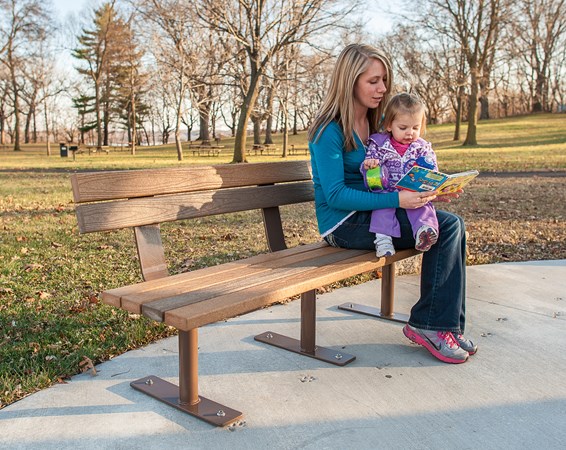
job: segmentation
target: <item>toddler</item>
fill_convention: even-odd
[[[415,94],[403,93],[394,96],[387,105],[384,113],[383,128],[386,132],[373,134],[369,137],[365,160],[361,167],[366,185],[372,192],[394,191],[396,183],[415,165],[437,170],[436,157],[430,143],[420,137],[426,129],[425,105]],[[416,209],[405,210],[411,224],[416,243],[415,248],[420,251],[426,251],[437,242],[439,225],[434,207],[430,202]],[[394,208],[373,210],[369,230],[375,234],[376,256],[392,256],[395,252],[391,237],[401,237],[399,222],[396,217]],[[372,176],[372,169],[378,169],[380,176]]]

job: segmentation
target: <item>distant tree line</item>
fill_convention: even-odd
[[[76,81],[65,78],[56,68],[55,21],[45,2],[38,0],[0,0],[0,143],[20,151],[22,143],[36,142],[40,131],[48,137],[47,152],[51,153],[49,142],[61,140],[102,146],[111,144],[119,129],[135,155],[137,146],[175,142],[178,160],[183,159],[184,140],[198,134],[197,140],[208,142],[220,137],[220,128],[235,137],[233,162],[246,162],[247,130],[253,130],[253,144],[272,144],[272,132],[284,133],[282,156],[287,154],[287,135],[308,127],[323,98],[336,53],[347,43],[361,41],[376,44],[393,60],[396,88],[417,93],[426,101],[430,123],[454,122],[454,140],[460,140],[461,122],[469,122],[463,145],[477,145],[477,120],[534,112],[566,112],[566,0],[407,0],[404,5],[411,17],[399,16],[391,32],[369,35],[352,14],[362,12],[356,0],[155,0],[109,1],[93,9],[74,36],[71,53],[76,67]]]

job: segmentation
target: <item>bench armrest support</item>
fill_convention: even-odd
[[[135,238],[142,275],[145,281],[161,278],[165,277],[169,275],[165,258],[162,242],[159,223],[155,225],[150,225],[134,227]]]

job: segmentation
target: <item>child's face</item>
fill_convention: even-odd
[[[423,118],[423,112],[411,114],[407,113],[403,114],[398,114],[387,129],[392,135],[397,142],[407,145],[417,140],[420,136]]]

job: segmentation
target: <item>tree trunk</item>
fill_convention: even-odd
[[[136,123],[136,110],[135,106],[136,102],[134,90],[132,88],[131,101],[131,135],[132,133],[131,140],[131,155],[135,155],[136,153],[137,130]]]
[[[283,115],[283,142],[282,157],[285,158],[288,156],[288,113],[286,108],[284,108]]]
[[[488,95],[482,95],[479,100],[480,104],[480,111],[479,120],[487,120],[490,118],[489,111],[489,100],[487,96]]]
[[[461,129],[462,111],[463,95],[461,94],[462,88],[459,88],[459,93],[457,97],[457,101],[455,126],[453,140],[455,141],[459,141],[460,139]]]
[[[24,143],[29,145],[30,141],[30,133],[31,129],[32,117],[31,108],[26,117],[24,129]]]
[[[14,138],[13,137],[14,143],[14,151],[21,151],[20,139],[20,118],[19,99],[19,95],[17,91],[14,94]]]
[[[272,132],[273,120],[273,89],[272,85],[269,89],[267,99],[267,108],[266,131],[264,144],[268,145],[273,144]]]
[[[45,124],[46,130],[45,128],[46,134],[46,144],[47,156],[51,156],[50,137],[50,132],[48,116],[48,108],[47,99],[45,99],[44,102],[44,114]]]
[[[97,143],[97,151],[102,151],[102,129],[100,105],[100,88],[97,80],[95,83],[95,103],[96,121]]]
[[[206,101],[199,109],[199,136],[198,140],[200,140],[204,143],[206,142],[210,142],[210,133],[209,129],[210,115],[210,102]]]
[[[19,89],[16,78],[14,64],[12,60],[12,56],[10,50],[7,57],[10,62],[11,79],[12,83],[13,95],[14,130],[14,151],[21,151],[20,140],[20,119],[19,96]]]
[[[261,74],[254,68],[252,67],[249,86],[240,111],[236,133],[234,148],[233,163],[238,163],[247,162],[246,146],[247,136],[247,125],[250,119],[252,110],[256,102],[258,95],[259,81]]]
[[[181,81],[181,85],[179,98],[177,106],[176,122],[175,131],[175,142],[177,153],[178,162],[183,160],[183,152],[181,138],[181,122],[182,106],[182,102],[184,91],[184,83],[185,82]],[[180,76],[183,77],[183,75]]]
[[[104,105],[103,126],[103,144],[104,146],[108,146],[110,141],[109,140],[109,134],[110,112],[110,105],[108,100],[105,100]]]
[[[5,143],[5,115],[3,109],[0,109],[0,145],[4,145]]]
[[[253,141],[254,145],[260,145],[261,143],[261,119],[259,116],[255,115],[253,117],[252,115],[253,131]]]
[[[463,145],[468,146],[477,145],[477,106],[478,102],[479,88],[477,76],[474,72],[474,70],[471,70],[472,73],[471,78],[471,88],[469,96],[468,115],[468,128],[466,138]]]
[[[545,107],[543,99],[544,99],[544,91],[546,83],[546,79],[544,75],[540,73],[537,73],[537,77],[535,87],[535,91],[533,100],[532,111],[534,113],[542,112]]]

